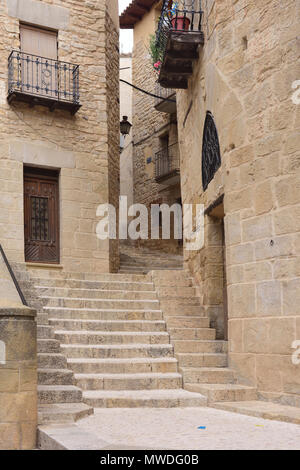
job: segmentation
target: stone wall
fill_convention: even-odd
[[[117,222],[119,218],[118,214],[120,187],[120,147],[119,98],[119,35],[114,23],[107,11],[106,18],[106,99],[108,132],[107,136],[108,140],[108,173],[109,201],[116,209],[117,213]],[[119,268],[119,244],[118,240],[110,240],[110,247],[109,251],[110,255],[110,272],[117,272]]]
[[[289,0],[283,3],[272,0],[248,3],[243,0],[211,0],[205,3],[204,23],[205,45],[194,65],[194,71],[187,90],[178,92],[178,125],[181,148],[182,191],[184,203],[204,203],[206,208],[224,193],[227,283],[229,316],[230,364],[237,372],[241,383],[258,386],[262,398],[282,400],[293,405],[300,392],[300,367],[292,364],[292,342],[300,337],[300,243],[300,162],[299,143],[300,105],[293,102],[293,82],[300,79],[299,44],[299,1]],[[220,297],[223,280],[220,267],[222,244],[219,233],[213,230],[213,217],[206,216],[206,246],[199,252],[185,252],[186,264],[195,275],[207,308],[215,308],[212,318],[221,313]],[[222,164],[205,193],[202,189],[201,168],[201,152],[204,123],[207,110],[213,114],[219,134]],[[193,103],[188,118],[186,112]]]
[[[23,305],[3,257],[0,252],[0,404],[0,450],[27,450],[36,448],[37,406],[37,348],[35,311]]]
[[[7,0],[0,3],[0,54],[7,59],[12,49],[20,49],[19,21],[58,29],[58,59],[80,65],[80,100],[83,108],[73,117],[67,111],[56,110],[51,113],[47,108],[39,106],[31,108],[26,104],[17,103],[9,105],[6,100],[8,72],[6,59],[0,62],[0,238],[10,261],[24,262],[23,164],[60,169],[60,223],[61,239],[60,262],[64,269],[72,271],[97,272],[115,270],[118,265],[118,247],[116,243],[104,243],[96,238],[96,211],[99,204],[114,200],[118,187],[119,130],[118,89],[118,32],[106,9],[107,4],[117,0],[102,2],[83,2],[79,0],[21,0]]]

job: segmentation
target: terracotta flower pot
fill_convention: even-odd
[[[190,19],[186,17],[182,16],[174,16],[171,20],[172,25],[173,29],[178,30],[186,31],[189,30],[190,23]]]

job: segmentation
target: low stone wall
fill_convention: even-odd
[[[36,445],[37,413],[37,351],[35,310],[23,306],[12,308],[0,308],[0,432],[0,450],[25,450],[34,449]]]

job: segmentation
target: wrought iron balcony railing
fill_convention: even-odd
[[[156,83],[155,90],[155,96],[156,94],[155,103],[155,107],[157,111],[173,114],[177,112],[176,103],[176,91],[172,89],[163,88],[159,83]]]
[[[8,99],[9,103],[16,101],[28,102],[32,106],[36,104],[48,106],[52,111],[57,108],[69,110],[71,114],[75,114],[81,106],[79,99],[79,66],[69,63],[42,57],[18,51],[12,51],[8,59]]]
[[[171,177],[176,176],[180,173],[180,160],[179,149],[178,142],[172,145],[164,148],[155,154],[155,172],[156,180],[160,181],[168,179]]]
[[[180,0],[176,1],[168,0],[163,0],[163,5],[156,35],[156,45],[157,53],[161,66],[159,78],[159,83],[166,88],[187,88],[187,77],[192,74],[192,61],[198,57],[198,46],[204,43],[204,38],[202,28],[203,11],[202,9],[201,0]]]

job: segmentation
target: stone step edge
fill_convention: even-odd
[[[91,336],[122,336],[126,337],[131,336],[139,336],[143,337],[150,336],[160,336],[169,337],[169,333],[164,331],[160,332],[155,331],[151,332],[152,331],[146,332],[142,331],[142,332],[136,331],[138,332],[122,331],[124,330],[119,331],[115,331],[81,330],[54,330],[55,335],[66,335],[73,336],[77,335],[84,336],[82,335]]]
[[[115,289],[98,289],[92,288],[94,289],[82,288],[63,287],[51,286],[35,286],[36,289],[63,289],[71,291],[79,290],[82,291],[95,292],[114,293],[118,293],[139,294],[155,294],[156,292],[155,290],[151,291],[151,290],[142,291],[144,290],[137,290]],[[64,298],[70,298],[68,297],[61,297]],[[75,299],[79,299],[76,296]]]
[[[139,357],[135,358],[68,358],[67,361],[68,364],[117,364],[133,364],[131,363],[137,364],[141,364],[148,363],[146,364],[159,363],[178,363],[177,359],[173,357],[150,358],[144,357],[146,358]]]
[[[169,349],[173,349],[173,346],[169,343],[153,344],[145,343],[147,344],[141,343],[129,343],[125,344],[116,344],[108,345],[104,344],[100,345],[96,344],[61,344],[61,348],[85,348],[108,349],[149,349],[153,348],[162,349],[160,348]]]
[[[107,298],[103,299],[87,298],[71,297],[67,297],[47,296],[39,296],[39,299],[64,300],[86,301],[105,302],[142,302],[159,303],[159,301],[155,299],[156,300],[150,299],[111,299]],[[115,291],[110,291],[113,292]]]
[[[134,310],[126,309],[105,309],[89,308],[83,307],[79,308],[75,307],[61,307],[45,306],[44,305],[43,310],[48,310],[73,311],[86,313],[91,312],[107,312],[114,313],[118,312],[135,313],[162,313],[162,310],[158,309],[132,309]]]
[[[222,410],[236,413],[244,415],[257,417],[265,419],[291,423],[296,424],[300,424],[300,410],[296,407],[269,402],[257,400],[251,400],[253,401],[237,402],[216,402],[209,405],[210,407]]]
[[[88,373],[75,373],[74,376],[77,379],[97,379],[122,380],[137,379],[135,380],[150,379],[182,379],[182,374],[173,372],[165,373],[148,372],[146,373]]]

